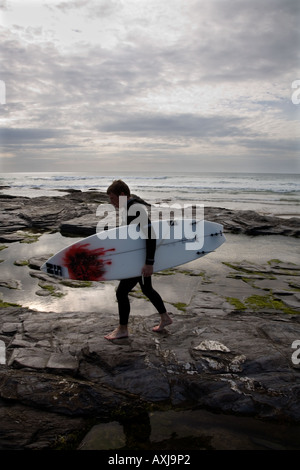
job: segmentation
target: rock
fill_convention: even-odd
[[[51,255],[50,253],[39,257],[31,258],[28,260],[28,264],[29,268],[36,270],[39,270],[44,263],[51,257]]]
[[[300,322],[297,316],[285,315],[279,310],[267,315],[249,310],[238,312],[234,307],[228,308],[223,297],[215,292],[203,294],[199,287],[185,312],[178,311],[173,324],[160,334],[152,333],[152,327],[157,321],[157,315],[136,315],[131,318],[129,338],[113,342],[106,341],[103,337],[116,323],[103,312],[67,312],[63,313],[31,311],[25,308],[8,307],[2,308],[0,320],[0,339],[6,343],[6,364],[0,365],[0,398],[14,407],[26,407],[30,427],[25,434],[32,437],[24,441],[22,436],[14,435],[14,446],[0,436],[0,448],[51,448],[56,441],[55,436],[63,434],[65,440],[74,428],[73,421],[77,419],[78,433],[91,416],[112,421],[120,418],[125,409],[128,416],[138,405],[142,408],[168,403],[174,407],[194,406],[225,413],[254,416],[261,419],[284,420],[295,424],[300,422],[298,399],[300,385],[299,370],[293,362],[291,345],[296,338],[300,338]],[[38,424],[35,417],[37,412],[49,423],[49,432],[42,436],[42,423]],[[11,427],[2,409],[3,426]],[[60,428],[59,416],[65,416],[65,426]],[[32,427],[36,426],[34,440]],[[198,304],[202,308],[197,312]]]
[[[194,347],[195,350],[207,351],[207,350],[211,351],[215,351],[230,352],[230,351],[226,346],[221,343],[217,341],[205,340],[206,341],[202,341],[199,345]]]
[[[0,280],[0,287],[5,287],[9,289],[21,289],[21,281],[13,279],[8,279],[10,280],[5,279],[4,280]]]
[[[105,217],[102,224],[100,216],[97,216],[96,213],[84,215],[80,217],[64,222],[60,225],[59,229],[62,235],[69,236],[67,235],[77,236],[81,236],[86,237],[102,231],[109,228],[114,228],[116,225],[116,217],[113,215]]]
[[[101,311],[84,311],[44,312],[2,303],[0,319],[0,449],[30,449],[75,448],[83,434],[90,427],[91,419],[122,423],[122,417],[133,415],[138,407],[144,412],[167,405],[171,408],[200,408],[221,413],[300,425],[299,399],[300,375],[297,351],[291,347],[300,337],[300,267],[291,263],[282,263],[277,260],[264,264],[253,264],[246,260],[239,263],[223,263],[220,273],[213,270],[211,282],[208,276],[191,276],[175,270],[162,286],[163,296],[173,293],[168,302],[173,302],[173,325],[158,334],[151,330],[157,322],[157,316],[151,313],[145,299],[132,296],[131,302],[138,302],[142,312],[130,317],[130,338],[109,343],[103,336],[114,328],[118,320],[117,315],[108,314],[109,308],[102,307]],[[105,197],[99,193],[73,192],[69,195],[53,198],[1,198],[1,219],[7,224],[11,214],[11,224],[0,228],[0,236],[9,238],[6,229],[12,237],[19,234],[19,228],[46,230],[63,230],[85,234],[94,229],[96,208]],[[205,218],[223,223],[227,231],[252,234],[277,233],[299,237],[299,219],[286,220],[275,218],[265,219],[254,213],[208,208]],[[43,256],[29,259],[29,275],[35,279],[40,288],[36,293],[59,295],[62,281],[39,271],[40,266],[49,256]],[[182,298],[185,303],[184,310],[174,307]],[[81,287],[75,280],[73,287]]]
[[[213,221],[223,224],[225,232],[236,233],[242,233],[248,235],[282,235],[300,237],[300,219],[295,217],[285,219],[274,216],[264,216],[259,214],[254,211],[246,210],[235,210],[237,211],[221,208],[205,208],[205,219]]]
[[[65,442],[72,442],[75,436],[83,436],[87,430],[84,419],[80,417],[67,420],[65,415],[56,414],[49,411],[31,407],[16,403],[13,403],[0,400],[0,414],[1,430],[6,431],[1,433],[0,441],[1,443],[1,449],[10,450],[21,450],[25,449],[32,450],[41,450],[48,449],[55,445],[59,448],[65,448]],[[30,426],[25,424],[30,422]],[[56,434],[52,431],[57,430]]]
[[[68,220],[60,225],[59,229],[62,235],[66,236],[71,235],[75,235],[85,237],[96,234],[96,226],[100,219],[97,219],[95,214],[90,214],[88,215],[84,215],[80,217],[74,219]]]
[[[26,238],[23,231],[34,230],[53,231],[60,230],[63,235],[87,236],[95,233],[97,229],[101,230],[108,223],[110,227],[115,225],[115,217],[109,220],[101,214],[97,215],[97,209],[101,203],[109,203],[108,196],[104,193],[93,191],[82,192],[74,191],[62,196],[29,198],[0,195],[1,206],[0,219],[0,242],[11,242]],[[300,222],[299,218],[284,219],[279,217],[260,215],[254,211],[248,211],[232,210],[214,207],[205,207],[205,216],[207,220],[215,221],[223,224],[225,232],[242,233],[249,235],[273,235],[277,234],[296,237],[300,237]],[[101,227],[101,218],[105,218],[105,225]]]
[[[1,208],[0,218],[1,222],[0,229],[0,242],[16,241],[16,231],[25,231],[30,229],[54,231],[59,229],[60,224],[64,221],[80,217],[84,215],[89,214],[93,217],[99,204],[104,202],[108,202],[108,198],[106,194],[97,192],[82,192],[80,191],[62,196],[50,197],[37,197],[32,199],[24,197],[6,197],[0,194]],[[20,239],[21,234],[17,235]]]
[[[1,333],[5,335],[12,335],[16,333],[18,329],[19,325],[19,323],[10,322],[6,322],[7,323],[3,323],[1,330]]]
[[[122,397],[113,391],[109,391],[104,387],[74,378],[71,379],[67,376],[62,377],[44,372],[38,375],[35,372],[27,371],[25,375],[21,370],[5,369],[7,370],[0,369],[0,381],[1,397],[13,403],[19,403],[24,404],[29,407],[37,408],[46,411],[50,411],[55,414],[63,414],[66,420],[68,416],[77,417],[83,416],[92,417],[98,413],[104,417],[116,407],[121,405],[124,401]]]
[[[9,229],[13,230],[17,230],[17,232],[5,234],[6,233],[0,234],[0,243],[10,243],[19,242],[23,241],[26,237],[26,235],[22,232],[18,232],[19,228],[15,227],[15,228],[12,227]],[[21,228],[26,228],[25,226]]]
[[[126,443],[125,437],[123,431],[123,427],[117,422],[113,422],[111,423],[102,423],[104,424],[94,426],[85,437],[80,445],[80,450],[105,450],[116,449],[124,447]],[[98,435],[99,433],[98,429],[102,431],[102,427],[104,427],[104,431],[101,435],[100,440]],[[112,441],[111,436],[114,436]]]

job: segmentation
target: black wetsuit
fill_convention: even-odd
[[[134,288],[137,283],[139,283],[143,293],[151,302],[160,314],[165,313],[166,309],[162,299],[158,292],[153,289],[151,276],[142,278],[142,276],[131,278],[121,280],[117,289],[116,295],[118,303],[120,325],[127,325],[130,312],[130,304],[128,296],[129,292]],[[151,234],[151,223],[148,217],[148,235],[145,241],[146,243],[146,253],[145,264],[150,265],[154,264],[156,245],[156,239]],[[136,214],[128,216],[128,210],[132,205],[137,204],[144,205],[146,211],[146,206],[150,206],[144,201],[139,199],[129,199],[127,205],[127,225],[134,221],[140,214],[138,208],[137,208]]]

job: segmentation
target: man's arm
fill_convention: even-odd
[[[148,215],[147,209],[143,203],[135,202],[131,204],[132,208],[132,212],[127,219],[128,223],[135,221],[136,219],[140,226],[140,229],[143,233],[145,238],[146,246],[146,252],[145,263],[142,269],[141,274],[146,277],[153,274],[153,267],[155,259],[156,243],[156,235],[151,225],[151,221]]]
[[[151,225],[151,221],[148,215],[146,208],[143,207],[140,209],[144,211],[145,220],[147,221],[147,225],[141,228],[146,238],[146,254],[145,263],[142,269],[141,274],[146,277],[153,275],[153,267],[155,259],[156,245],[156,235]],[[147,219],[146,218],[147,215]]]

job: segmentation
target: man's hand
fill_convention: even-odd
[[[151,276],[153,273],[153,267],[154,266],[145,264],[143,267],[141,272],[142,276],[147,277]]]

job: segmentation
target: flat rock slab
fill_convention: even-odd
[[[0,435],[0,448],[49,448],[57,446],[57,436],[68,443],[76,428],[79,436],[91,417],[109,421],[120,420],[124,412],[129,416],[139,409],[166,406],[187,409],[197,407],[222,413],[251,416],[276,422],[299,423],[300,355],[295,347],[295,341],[300,340],[300,306],[296,287],[292,293],[295,304],[288,314],[285,310],[288,306],[282,302],[269,303],[280,279],[279,296],[284,300],[291,298],[291,283],[299,283],[299,270],[272,264],[260,266],[244,262],[227,266],[221,290],[219,284],[207,276],[197,276],[193,273],[176,271],[167,278],[172,280],[172,285],[188,286],[188,280],[192,280],[193,294],[188,289],[185,308],[173,310],[173,324],[160,333],[153,333],[152,328],[157,322],[157,315],[149,313],[145,315],[136,313],[130,317],[130,338],[109,342],[103,337],[116,326],[117,315],[111,316],[104,311],[92,312],[77,311],[67,312],[41,312],[19,307],[6,307],[1,309],[0,326],[0,339],[5,360],[0,363],[0,398],[5,406],[1,411],[3,431],[11,432],[11,423],[5,415],[13,408],[15,418],[25,412],[30,426],[15,427],[11,443],[5,437],[5,432]],[[267,277],[272,272],[267,291],[252,286],[248,280],[236,279],[237,283],[244,286],[239,298],[233,300],[229,295],[234,272],[254,270]],[[265,307],[248,302],[254,292],[259,292],[266,303]],[[42,420],[46,419],[54,433],[47,432],[37,418],[39,412]],[[148,301],[133,297],[133,301],[148,308]],[[65,416],[65,425],[61,426],[61,416]]]

